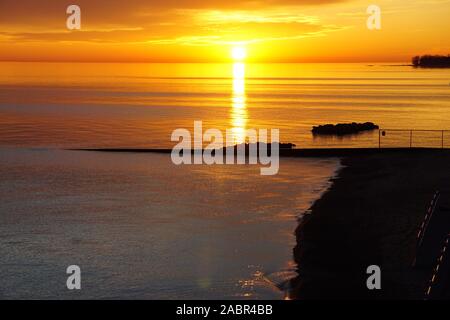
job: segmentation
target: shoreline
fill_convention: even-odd
[[[411,267],[415,257],[416,235],[430,201],[436,190],[440,190],[447,198],[450,193],[450,150],[417,148],[407,149],[388,149],[367,148],[363,149],[299,149],[283,150],[281,157],[299,158],[308,157],[341,157],[341,167],[330,180],[332,184],[312,205],[300,219],[295,229],[296,245],[293,251],[293,257],[297,267],[297,276],[290,281],[290,289],[287,294],[290,299],[424,299],[424,291],[431,274],[431,269],[419,269]],[[367,275],[366,270],[369,265],[380,266],[382,274],[382,290],[369,291],[366,286]],[[140,153],[170,153],[171,149],[83,149],[83,151]]]
[[[450,149],[444,148],[379,148],[307,148],[279,149],[279,157],[348,157],[363,156],[381,154],[413,154],[446,153],[450,154]],[[172,149],[156,148],[78,148],[74,149],[63,149],[70,151],[102,152],[113,153],[152,153],[171,154],[173,150]],[[226,149],[216,149],[218,153],[219,151],[226,152]],[[190,149],[192,155],[195,153],[196,149]]]
[[[415,256],[416,234],[434,192],[438,189],[446,193],[450,191],[450,151],[422,153],[404,149],[404,152],[362,154],[344,157],[341,161],[342,167],[328,190],[311,207],[308,214],[304,215],[295,231],[297,242],[294,253],[298,276],[292,280],[292,290],[289,297],[295,299],[421,299],[431,270],[411,268]],[[368,290],[366,286],[367,275],[366,268],[370,265],[377,265],[381,267],[382,290]]]

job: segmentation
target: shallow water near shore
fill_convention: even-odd
[[[295,244],[294,231],[297,225],[297,219],[326,188],[339,165],[338,159],[281,159],[279,175],[260,177],[258,166],[241,165],[207,166],[173,166],[168,155],[146,154],[120,154],[42,149],[22,149],[0,148],[0,259],[1,298],[32,298],[55,299],[65,298],[130,299],[281,299],[285,297],[288,279],[295,275],[292,251]],[[66,289],[66,267],[74,264],[80,266],[82,271],[82,291],[73,292]]]

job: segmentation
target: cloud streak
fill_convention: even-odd
[[[89,23],[89,16],[82,11],[83,27],[81,31],[72,32],[60,27],[61,28],[28,31],[29,28],[0,32],[3,38],[11,42],[50,42],[73,43],[77,42],[137,44],[166,45],[199,46],[230,45],[236,43],[250,44],[271,41],[291,40],[323,36],[328,33],[346,29],[342,26],[330,25],[322,25],[318,17],[301,13],[292,8],[288,11],[280,9],[239,10],[216,9],[212,10],[195,8],[182,9],[178,7],[171,9],[170,16],[161,12],[140,11],[134,14],[139,19],[127,19],[128,23],[114,24]],[[261,1],[273,5],[282,3],[287,4],[293,1]],[[330,1],[308,1],[308,3],[327,3]],[[192,7],[196,7],[195,2],[188,2]],[[170,2],[164,6],[171,8]],[[135,4],[141,1],[130,1]],[[136,12],[128,8],[129,12]]]

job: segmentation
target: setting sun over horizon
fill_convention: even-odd
[[[247,51],[245,47],[239,46],[235,46],[237,47],[233,47],[231,51],[231,57],[236,61],[242,61],[246,59],[247,57]]]
[[[306,0],[302,1],[276,0],[243,1],[235,2],[216,0],[205,3],[200,1],[170,1],[162,3],[158,1],[131,0],[126,2],[101,0],[95,2],[83,0],[76,1],[81,10],[81,27],[78,31],[66,29],[67,5],[65,1],[18,1],[4,0],[0,5],[0,61],[160,62],[223,62],[243,60],[248,50],[252,52],[245,62],[362,62],[409,61],[412,56],[422,54],[449,54],[450,46],[445,36],[450,25],[447,15],[450,10],[450,1],[445,0],[426,3],[420,0],[404,1],[381,0],[376,3],[381,9],[381,30],[368,30],[366,23],[370,2],[361,0]],[[235,53],[229,54],[230,46]]]
[[[450,44],[448,40],[450,0],[126,0],[0,0],[0,194],[0,277],[0,300],[71,300],[150,301],[146,311],[181,318],[272,317],[283,311],[302,316],[309,300],[416,300],[450,300]]]

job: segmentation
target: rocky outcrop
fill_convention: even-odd
[[[355,134],[363,131],[367,131],[376,130],[380,127],[371,122],[362,123],[358,123],[352,122],[354,123],[350,123],[336,124],[337,125],[330,124],[315,126],[313,127],[312,132],[313,134],[322,135],[340,135]]]

